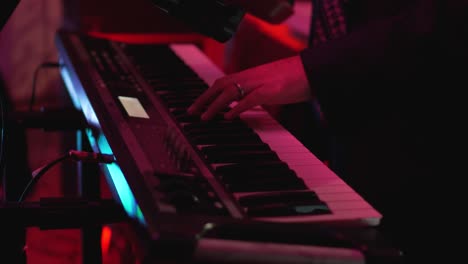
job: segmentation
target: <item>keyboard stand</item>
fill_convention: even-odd
[[[3,234],[9,234],[0,239],[0,245],[5,245],[0,248],[0,253],[2,258],[10,260],[17,260],[19,264],[23,263],[26,264],[25,250],[23,249],[25,240],[21,241],[21,236],[24,236],[27,227],[38,227],[42,230],[53,230],[60,229],[81,228],[83,236],[83,263],[102,263],[100,247],[100,229],[95,232],[97,226],[101,226],[108,223],[114,223],[124,221],[127,219],[126,215],[119,205],[112,200],[93,201],[80,199],[69,200],[60,198],[45,198],[38,202],[27,202],[21,203],[11,202],[7,202],[0,204],[1,225],[0,229]],[[98,236],[97,245],[94,240],[85,238],[93,238]]]
[[[101,235],[102,226],[109,223],[114,223],[128,220],[127,215],[120,206],[112,200],[103,200],[100,196],[100,179],[99,168],[95,164],[83,163],[78,163],[78,198],[74,199],[62,198],[43,198],[38,202],[16,202],[24,183],[16,181],[16,177],[10,174],[4,175],[4,201],[0,203],[0,231],[4,234],[9,234],[0,238],[0,255],[6,259],[11,260],[15,263],[26,263],[26,254],[23,248],[25,244],[27,227],[38,227],[45,230],[57,229],[80,228],[82,234],[81,238],[82,244],[82,263],[102,264]],[[30,112],[9,112],[7,121],[10,126],[14,126],[15,131],[30,128],[41,128],[47,131],[76,131],[76,150],[91,151],[84,132],[87,125],[82,113],[75,109],[58,109],[50,111]],[[15,138],[13,142],[7,142],[15,145],[21,139]]]

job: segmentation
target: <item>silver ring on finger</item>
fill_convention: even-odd
[[[238,98],[239,100],[245,97],[246,92],[245,91],[239,83],[234,83],[234,85],[237,89],[239,94],[239,98]]]

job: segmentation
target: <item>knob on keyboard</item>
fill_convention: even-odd
[[[193,174],[166,174],[160,173],[155,176],[159,179],[159,184],[156,189],[158,191],[162,193],[162,196],[165,201],[174,206],[179,213],[205,214],[214,215],[227,215],[227,211],[221,202],[217,197],[207,182],[201,176]]]

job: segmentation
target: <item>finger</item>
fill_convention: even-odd
[[[245,97],[241,100],[229,111],[224,115],[225,119],[231,119],[235,118],[241,114],[241,113],[250,109],[263,103],[261,98],[263,98],[258,95],[258,89],[255,89]]]
[[[206,106],[207,105],[215,99],[222,91],[221,87],[223,86],[219,83],[221,83],[218,79],[209,89],[202,93],[187,110],[188,114],[197,114],[201,113]]]
[[[233,85],[231,85],[227,88],[223,89],[223,91],[208,107],[206,111],[202,114],[201,119],[204,120],[208,120],[212,118],[218,113],[224,109],[232,102],[238,98],[239,94],[237,88]]]
[[[208,89],[208,90],[201,94],[187,110],[188,114],[200,114],[208,104],[214,100],[218,96],[221,91],[216,89]]]

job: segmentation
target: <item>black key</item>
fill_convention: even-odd
[[[185,113],[173,113],[174,116],[179,123],[184,122],[194,123],[197,122],[202,122],[200,118],[200,116],[196,115],[189,115],[188,112],[187,114],[185,109]]]
[[[269,216],[292,215],[302,215],[325,214],[331,212],[327,205],[322,201],[318,197],[314,192],[310,191],[304,192],[281,192],[258,194],[248,195],[238,199],[240,205],[245,208],[246,211],[249,216]]]
[[[271,149],[268,144],[264,143],[260,143],[256,144],[236,144],[238,145],[231,144],[213,145],[209,146],[205,146],[201,148],[201,152],[206,155],[215,155],[218,153],[229,152],[250,151],[271,151]]]
[[[276,153],[272,151],[257,151],[244,151],[230,152],[224,151],[207,155],[206,156],[207,161],[213,164],[216,163],[242,163],[249,162],[247,163],[266,161],[274,161],[279,159]]]
[[[220,127],[213,129],[192,129],[188,130],[184,129],[185,134],[188,136],[206,135],[209,134],[213,135],[234,134],[244,134],[242,135],[249,134],[255,134],[255,132],[251,129],[247,127],[232,127],[234,128],[218,126]]]
[[[242,130],[249,131],[253,133],[255,132],[244,123],[239,120],[225,120],[224,118],[213,122],[203,122],[183,124],[183,128],[187,133],[201,131],[205,132],[208,131],[221,131],[225,132],[231,130],[237,130],[235,131]],[[187,111],[184,109],[182,113],[181,110],[170,111],[175,115],[183,114]],[[220,115],[224,114],[224,112],[220,112]]]
[[[246,171],[242,173],[227,173],[219,175],[217,177],[226,183],[241,183],[250,181],[255,180],[269,179],[273,178],[279,180],[295,179],[298,178],[295,172],[289,168],[282,170],[271,170],[267,171],[251,170]],[[252,167],[256,165],[252,164]]]
[[[247,172],[253,174],[258,174],[274,172],[285,172],[290,170],[289,166],[285,162],[281,161],[275,161],[271,162],[268,162],[252,164],[232,164],[220,166],[215,169],[217,175],[225,176],[234,175],[234,176],[239,175],[239,177],[249,177],[249,173],[248,175]]]
[[[321,202],[320,203],[298,204],[275,204],[258,207],[245,208],[247,215],[255,217],[282,216],[286,216],[309,215],[316,215],[327,214],[332,213],[328,207],[325,203]]]
[[[219,114],[212,118],[211,120],[207,121],[202,121],[199,115],[189,115],[185,109],[183,112],[179,112],[181,108],[175,108],[178,110],[174,111],[171,111],[171,112],[179,123],[205,123],[216,122],[221,120],[225,120],[223,115]]]
[[[249,207],[260,206],[268,204],[281,203],[298,203],[319,202],[320,200],[316,193],[312,191],[299,191],[301,192],[293,191],[294,192],[288,191],[283,192],[279,192],[265,193],[261,193],[246,195],[238,199],[239,204],[244,207]]]
[[[187,108],[194,102],[190,100],[184,100],[180,99],[182,100],[166,100],[165,103],[166,104],[168,108]]]
[[[179,82],[171,80],[152,79],[152,80],[147,81],[151,87],[157,91],[162,91],[160,90],[169,91],[184,91],[188,90],[193,91],[199,91],[200,93],[206,90],[206,87],[198,82],[193,82],[189,81],[183,82]]]
[[[189,94],[171,93],[173,92],[163,93],[162,92],[158,95],[166,102],[171,102],[175,100],[181,100],[194,102],[198,97],[200,95],[198,92],[188,93]]]
[[[295,190],[305,190],[308,188],[303,181],[299,178],[276,178],[272,177],[270,178],[254,179],[250,179],[247,181],[239,181],[230,183],[225,185],[230,191],[235,193],[244,192],[261,192],[272,191]]]
[[[262,142],[259,136],[255,134],[249,133],[243,133],[241,134],[222,134],[224,135],[216,134],[211,134],[197,135],[189,137],[195,145],[200,145],[223,144],[232,144],[255,143],[260,143]]]

